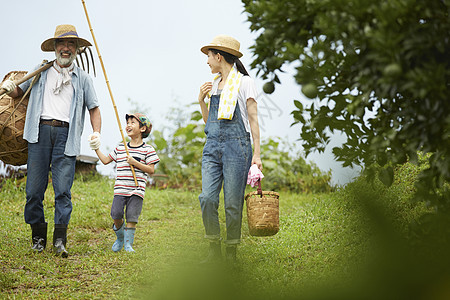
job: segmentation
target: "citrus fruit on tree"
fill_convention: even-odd
[[[301,89],[302,93],[307,97],[311,99],[315,98],[317,95],[318,91],[316,85],[312,83],[308,83],[308,84],[303,85]]]
[[[272,94],[274,92],[275,88],[275,86],[273,82],[267,82],[263,85],[263,89],[264,93],[268,94]]]

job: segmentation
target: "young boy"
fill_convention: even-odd
[[[114,196],[111,211],[111,216],[114,222],[113,229],[116,234],[117,238],[112,247],[113,252],[118,252],[123,248],[129,252],[135,252],[132,247],[138,218],[141,213],[147,180],[147,174],[153,174],[155,165],[160,160],[152,146],[143,142],[144,138],[148,137],[153,126],[145,115],[138,113],[133,114],[126,114],[126,132],[131,141],[127,143],[129,155],[127,156],[124,144],[120,143],[108,156],[104,155],[99,149],[100,143],[100,139],[99,135],[93,135],[89,136],[89,140],[91,149],[95,150],[97,155],[104,165],[108,164],[114,160],[117,164],[116,179],[114,189]],[[137,187],[135,183],[130,165],[133,165],[138,185]],[[124,220],[124,208],[126,217],[126,227]]]

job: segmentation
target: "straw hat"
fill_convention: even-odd
[[[240,45],[239,41],[230,36],[224,35],[217,35],[210,44],[202,47],[201,50],[204,54],[208,54],[208,50],[210,49],[214,49],[221,50],[225,52],[229,53],[239,58],[243,56],[243,54],[239,51],[240,47]]]
[[[57,39],[67,39],[72,38],[78,39],[79,43],[79,47],[81,47],[92,46],[90,42],[82,38],[78,37],[75,26],[71,25],[63,24],[65,25],[58,25],[56,28],[55,33],[53,38],[50,38],[44,41],[41,45],[41,50],[45,52],[51,52],[55,51],[54,42]]]

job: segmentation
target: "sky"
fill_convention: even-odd
[[[241,42],[242,61],[255,81],[260,95],[257,100],[262,140],[278,137],[300,147],[300,125],[290,126],[294,121],[290,113],[295,107],[292,100],[309,101],[301,93],[299,85],[294,82],[292,69],[285,68],[286,73],[280,75],[282,85],[277,85],[274,93],[269,95],[263,93],[262,88],[264,81],[256,76],[256,70],[249,69],[253,56],[250,48],[254,43],[257,33],[252,33],[241,1],[235,0],[226,1],[208,0],[184,1],[180,0],[164,1],[140,0],[121,1],[115,0],[85,0],[92,27],[105,68],[122,127],[125,127],[125,114],[136,105],[146,112],[153,124],[153,130],[159,130],[170,125],[166,117],[172,108],[179,107],[188,110],[194,110],[201,84],[214,78],[206,62],[206,56],[199,51],[201,47],[208,44],[217,34],[228,34]],[[92,36],[81,1],[46,0],[38,1],[9,1],[2,4],[2,46],[0,50],[0,71],[4,76],[11,71],[29,71],[45,59],[51,60],[55,58],[53,52],[42,52],[39,47],[43,41],[54,36],[55,27],[60,24],[74,24],[79,36],[88,40],[94,45]],[[102,117],[101,150],[106,153],[113,149],[121,139],[120,131],[111,99],[95,46],[92,47],[97,75],[93,80],[100,103]],[[339,185],[345,184],[358,174],[357,170],[343,167],[332,157],[331,148],[342,143],[343,137],[335,136],[323,154],[313,153],[306,158],[324,171],[332,170],[332,183]],[[87,113],[82,141],[81,154],[95,156],[87,141],[88,136],[92,131]],[[111,172],[110,167],[98,166],[100,172],[106,174]]]

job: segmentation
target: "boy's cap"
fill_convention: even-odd
[[[139,113],[134,113],[132,114],[126,114],[126,120],[127,120],[131,117],[133,117],[137,119],[141,124],[142,125],[147,127],[146,131],[143,133],[147,135],[151,132],[152,126],[152,124],[148,118],[148,117],[143,114]]]

